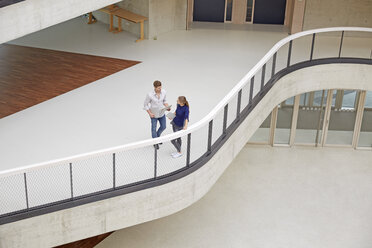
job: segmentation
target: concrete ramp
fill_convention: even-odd
[[[119,2],[118,0],[66,0],[62,1],[54,0],[28,0],[0,8],[0,44],[23,36],[57,24],[71,19],[95,10],[105,7],[105,6]]]
[[[359,64],[330,64],[312,66],[294,71],[278,80],[245,119],[208,162],[192,173],[179,179],[165,184],[131,193],[39,216],[7,224],[0,225],[0,247],[48,247],[63,244],[142,223],[170,215],[186,208],[200,199],[208,192],[245,145],[250,138],[276,105],[293,96],[307,92],[326,89],[343,89],[372,90],[371,80],[372,76],[372,66]]]

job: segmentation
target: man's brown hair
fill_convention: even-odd
[[[155,80],[153,84],[154,86],[156,88],[162,85],[160,81],[156,80],[156,82]]]

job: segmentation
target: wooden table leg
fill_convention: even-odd
[[[122,18],[118,18],[118,24],[119,30],[117,31],[121,32],[122,30]]]
[[[136,40],[136,42],[138,42],[142,40],[144,40],[144,21],[141,21],[140,24],[141,25],[140,28],[140,39]]]
[[[118,19],[118,29],[115,30],[114,33],[118,33],[122,31],[122,18],[121,17],[117,17]]]
[[[113,27],[113,14],[110,14],[110,23],[109,32],[112,32],[114,30]]]
[[[97,22],[97,20],[93,20],[93,16],[91,11],[89,14],[89,19],[88,24],[92,24],[96,22]]]

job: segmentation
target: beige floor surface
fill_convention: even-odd
[[[190,207],[176,214],[164,218],[117,231],[96,247],[100,248],[133,247],[139,248],[156,247],[172,248],[209,247],[291,248],[307,247],[326,248],[339,248],[348,247],[369,248],[372,243],[372,214],[370,210],[372,206],[372,152],[339,148],[308,148],[304,147],[284,148],[247,145],[205,197]]]

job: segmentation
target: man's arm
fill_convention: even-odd
[[[166,101],[166,92],[164,91],[163,105],[167,108],[168,111],[170,111],[169,105]]]
[[[147,110],[147,112],[151,118],[154,118],[156,116],[149,110]]]
[[[165,102],[164,105],[167,109],[169,111],[170,111],[169,104]]]
[[[151,118],[154,118],[155,116],[150,110],[149,106],[148,106],[150,102],[151,98],[150,100],[149,94],[148,96],[147,94],[144,102],[144,108],[147,112]]]

